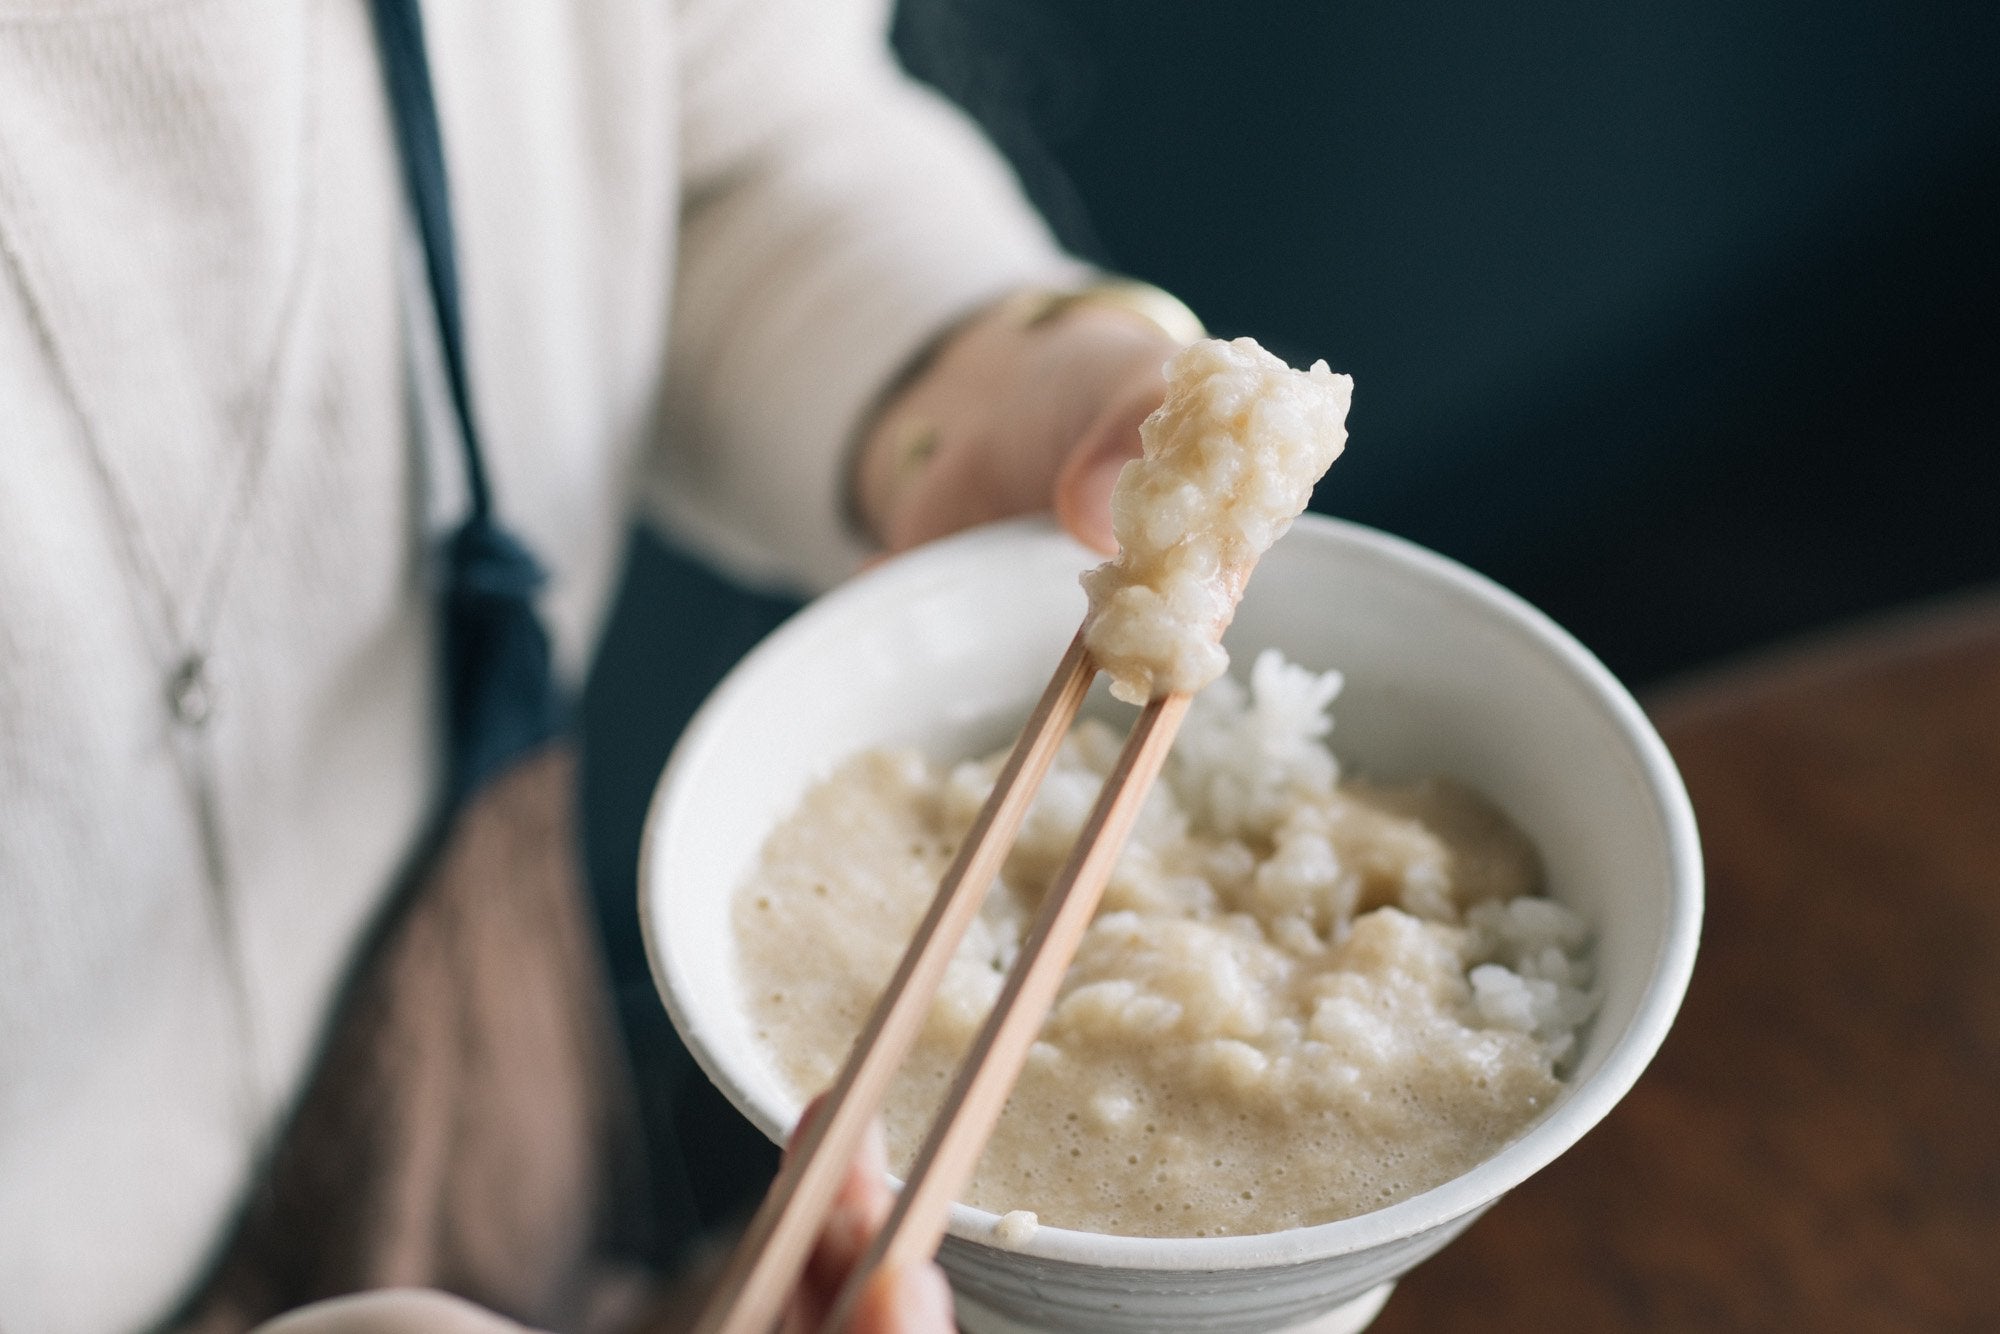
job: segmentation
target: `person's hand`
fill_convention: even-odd
[[[891,553],[986,521],[1052,509],[1072,535],[1107,554],[1115,549],[1108,502],[1118,471],[1141,450],[1137,427],[1164,398],[1163,364],[1182,345],[1149,320],[1130,311],[1088,303],[1073,305],[1050,320],[1026,323],[1013,303],[1003,302],[950,335],[916,376],[882,405],[858,452],[854,482],[857,508],[871,535]]]
[[[872,1129],[841,1187],[780,1328],[782,1334],[814,1334],[892,1208],[886,1156],[879,1130]],[[318,1302],[258,1326],[252,1334],[536,1334],[527,1328],[455,1296],[432,1290],[399,1289],[369,1292]],[[933,1261],[912,1267],[880,1269],[871,1279],[844,1334],[955,1334],[956,1326],[950,1289],[942,1271]],[[688,1328],[707,1296],[714,1274],[686,1276],[680,1285],[655,1295],[617,1327],[650,1334],[668,1334]]]
[[[249,1334],[537,1334],[532,1330],[456,1296],[435,1290],[406,1288],[365,1291],[316,1302],[255,1326]]]
[[[845,1282],[892,1210],[892,1197],[886,1179],[888,1164],[880,1130],[872,1128],[837,1195],[781,1328],[784,1334],[814,1334]],[[953,1334],[956,1328],[950,1291],[943,1272],[933,1261],[906,1268],[883,1267],[872,1276],[848,1326],[846,1334]],[[799,1120],[802,1127],[816,1110],[817,1102]]]

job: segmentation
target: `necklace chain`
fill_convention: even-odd
[[[188,582],[193,593],[184,602],[175,594],[175,582],[145,536],[140,510],[112,467],[98,425],[43,303],[37,299],[31,266],[0,216],[0,256],[20,292],[29,325],[72,419],[115,535],[119,556],[133,582],[133,604],[163,684],[161,701],[172,724],[169,743],[196,835],[211,925],[243,1057],[239,1113],[253,1135],[262,1131],[265,1052],[257,1028],[237,910],[235,886],[217,791],[209,723],[217,706],[211,647],[241,545],[252,524],[273,446],[280,383],[291,364],[317,232],[313,195],[316,178],[318,78],[310,27],[316,17],[309,9],[301,17],[307,29],[302,53],[299,190],[293,205],[298,248],[282,287],[276,324],[243,431],[247,445],[229,483],[216,539]]]

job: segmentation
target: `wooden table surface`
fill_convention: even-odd
[[[1659,1056],[1626,1100],[1582,1142],[1404,1280],[1370,1334],[1458,1331],[2000,1331],[2000,591],[1776,654],[1663,691],[1646,702],[1690,787],[1707,861],[1707,924],[1687,1001]]]

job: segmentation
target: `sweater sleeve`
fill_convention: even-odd
[[[900,72],[886,46],[886,4],[877,0],[685,0],[679,14],[682,208],[662,438],[644,490],[649,509],[674,532],[743,577],[810,591],[849,574],[868,551],[842,512],[846,461],[860,420],[893,375],[953,320],[1020,285],[1073,282],[1082,266],[1059,253],[1004,162],[964,116]]]

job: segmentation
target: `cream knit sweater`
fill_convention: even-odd
[[[427,466],[410,349],[428,336],[409,310],[403,201],[364,0],[0,0],[0,1332],[129,1331],[163,1315],[215,1250],[264,1136],[299,1086],[332,984],[433,806],[438,771],[425,516],[452,504],[456,474]],[[425,7],[456,206],[474,385],[502,511],[554,571],[546,605],[566,672],[581,670],[599,624],[627,516],[639,502],[737,568],[810,586],[844,575],[859,554],[837,508],[842,445],[887,375],[948,318],[1012,286],[1071,276],[993,155],[957,116],[900,78],[882,47],[880,3],[599,0],[440,0]],[[228,868],[235,951],[221,935],[166,683],[190,641],[210,655],[215,842]]]

